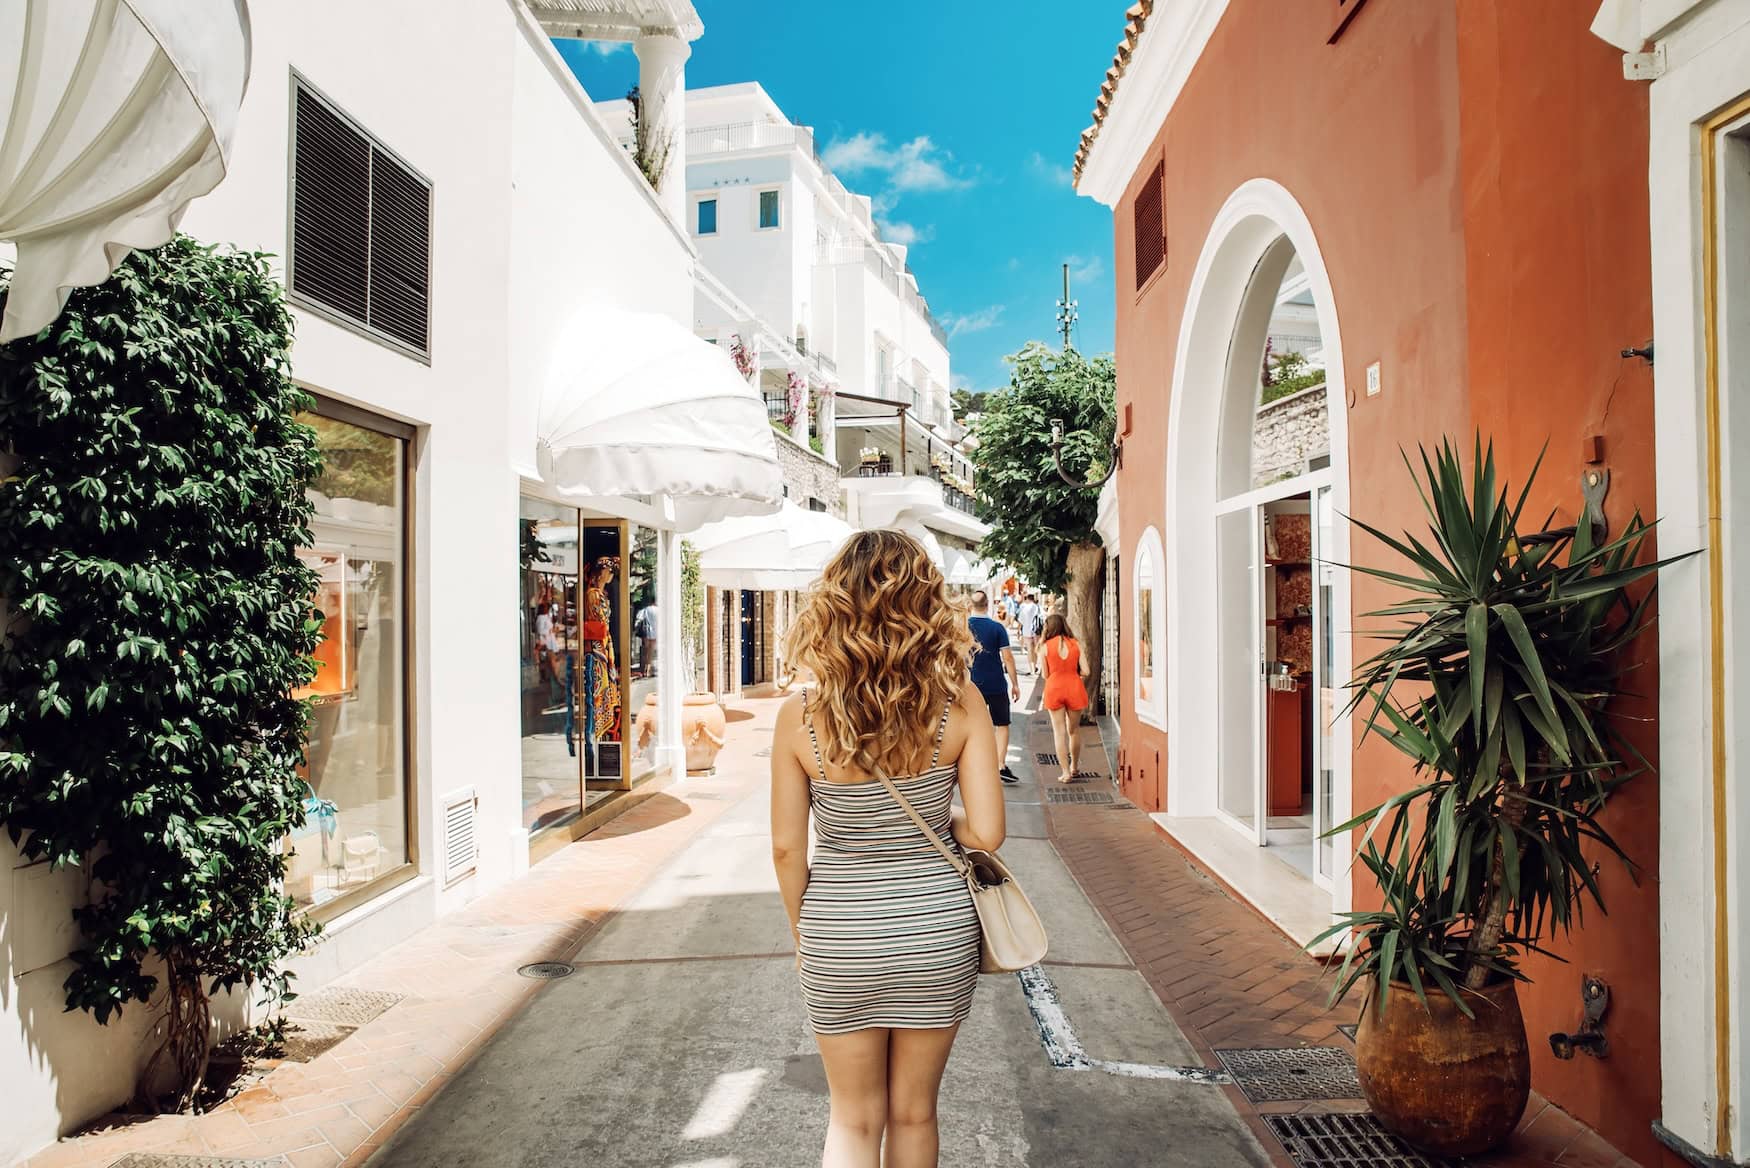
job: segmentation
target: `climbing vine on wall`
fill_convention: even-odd
[[[140,1079],[142,1099],[167,1077],[172,1105],[187,1106],[206,1068],[210,994],[242,986],[284,995],[282,962],[315,934],[283,891],[285,836],[301,821],[307,708],[291,694],[312,679],[319,624],[310,607],[316,579],[296,553],[310,539],[306,490],[320,466],[314,434],[293,417],[312,402],[289,378],[290,318],[266,256],[210,248],[181,237],[154,251],[134,253],[105,284],[75,291],[61,319],[40,334],[0,347],[0,427],[17,467],[0,486],[0,589],[13,613],[0,644],[0,820],[27,858],[85,869],[89,897],[74,913],[84,938],[65,984],[67,1006],[106,1022],[133,1003],[163,1009],[160,1046]]]

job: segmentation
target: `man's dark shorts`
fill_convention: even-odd
[[[1011,725],[1011,710],[1008,690],[983,690],[979,691],[988,705],[993,726],[1004,727]]]

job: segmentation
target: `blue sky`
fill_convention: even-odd
[[[890,239],[915,242],[908,258],[934,314],[950,333],[954,381],[980,391],[1007,383],[1002,357],[1032,338],[1053,341],[1063,262],[1072,264],[1072,296],[1081,302],[1078,347],[1089,353],[1110,351],[1113,337],[1112,230],[1109,210],[1072,192],[1068,167],[1124,24],[1124,0],[1066,4],[1059,0],[1023,0],[995,6],[960,0],[895,0],[876,6],[694,0],[707,28],[687,64],[689,87],[758,80],[794,121],[811,126],[847,187],[876,199]],[[561,51],[592,98],[620,98],[636,79],[637,63],[628,46],[560,42]]]

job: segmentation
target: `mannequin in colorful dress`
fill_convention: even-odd
[[[604,556],[592,562],[586,570],[582,622],[585,654],[592,679],[592,688],[585,698],[592,703],[594,737],[596,741],[620,741],[621,696],[618,672],[612,637],[612,610],[608,595],[618,564],[616,557]]]

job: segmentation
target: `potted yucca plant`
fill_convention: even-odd
[[[1471,1155],[1497,1146],[1515,1129],[1529,1094],[1529,1057],[1516,992],[1522,956],[1572,929],[1587,902],[1605,909],[1591,863],[1606,852],[1634,868],[1598,818],[1612,793],[1648,766],[1618,732],[1611,702],[1628,689],[1626,647],[1650,625],[1651,587],[1638,587],[1667,562],[1642,562],[1651,528],[1637,515],[1616,538],[1599,541],[1587,516],[1570,528],[1522,533],[1522,514],[1537,466],[1515,500],[1498,483],[1493,450],[1478,440],[1469,482],[1450,443],[1412,472],[1429,515],[1429,534],[1397,538],[1355,521],[1407,561],[1391,568],[1354,568],[1401,590],[1399,602],[1369,615],[1396,620],[1382,647],[1357,670],[1351,709],[1364,717],[1364,733],[1383,738],[1412,760],[1416,783],[1332,832],[1366,829],[1357,857],[1378,885],[1381,907],[1350,913],[1313,943],[1347,931],[1347,954],[1337,975],[1333,1002],[1361,985],[1366,998],[1357,1035],[1357,1063],[1364,1094],[1381,1122],[1416,1146],[1441,1155]]]

